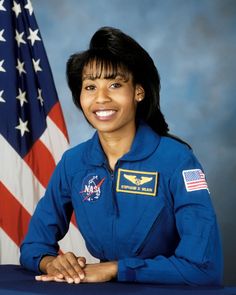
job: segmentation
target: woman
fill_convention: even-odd
[[[216,285],[221,284],[222,274],[222,255],[218,228],[203,170],[189,146],[180,140],[168,134],[168,126],[160,110],[159,101],[160,81],[156,67],[147,52],[134,40],[117,29],[106,27],[97,31],[91,39],[89,50],[72,55],[67,64],[68,83],[76,106],[81,109],[88,122],[96,129],[96,133],[90,140],[71,149],[64,154],[53,175],[45,195],[40,201],[32,218],[28,233],[21,247],[21,262],[25,267],[42,273],[35,279],[45,281],[65,281],[69,283],[94,282],[103,282],[111,280],[145,282],[165,284]],[[72,253],[58,254],[58,242],[67,232],[73,209],[79,227],[91,254],[101,260],[98,264],[86,264],[86,257],[77,257]]]

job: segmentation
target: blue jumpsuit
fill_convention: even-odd
[[[44,196],[39,202],[31,220],[28,233],[21,247],[20,263],[27,268],[39,272],[39,262],[44,255],[57,255],[58,247],[57,241],[64,237],[68,229],[71,215],[74,210],[78,225],[90,253],[102,261],[118,261],[118,269],[117,280],[165,284],[216,285],[221,284],[222,276],[222,252],[217,222],[202,168],[189,147],[172,138],[160,136],[144,123],[140,123],[130,151],[117,161],[114,171],[110,171],[106,156],[101,147],[97,133],[89,140],[65,152],[54,173]]]

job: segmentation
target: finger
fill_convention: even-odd
[[[81,279],[85,278],[84,277],[84,272],[77,259],[73,253],[68,253],[67,257],[66,255],[67,261],[66,263],[65,261],[66,269],[66,270],[69,274],[74,280],[78,278]],[[81,259],[81,262],[84,263],[85,259]]]
[[[67,268],[67,270],[70,275],[74,280],[78,279],[82,280],[84,277],[84,272],[83,270],[77,261],[72,264],[69,265],[71,266]]]
[[[64,276],[58,268],[57,268],[53,265],[52,264],[48,270],[48,273],[46,274],[54,277],[57,277],[59,279],[63,279],[64,277]],[[58,267],[61,267],[62,268],[59,264]]]
[[[67,267],[66,264],[64,268],[64,266],[60,266],[57,270],[57,271],[54,276],[54,277],[60,279],[58,280],[63,279],[64,279],[69,282],[72,278],[67,270],[68,265]]]
[[[35,276],[35,280],[40,281],[42,281],[50,278],[50,279],[54,277],[50,275],[37,275],[39,276]]]
[[[58,278],[58,279],[62,279],[64,278],[69,284],[75,282],[77,283],[80,282],[80,278],[78,272],[77,274],[73,267],[68,261],[63,259],[58,267],[57,272],[58,270],[57,275],[54,276]]]
[[[54,276],[58,278],[59,279],[64,279],[64,278],[63,274],[62,274],[58,272],[56,272]]]
[[[86,264],[86,260],[85,257],[78,257],[77,260],[80,266],[80,267],[84,268]]]
[[[40,281],[46,282],[50,281],[54,281],[54,276],[48,275],[41,275]]]
[[[67,254],[57,256],[57,259],[54,260],[50,266],[50,273],[48,270],[48,274],[53,275],[59,279],[63,279],[63,278],[69,283],[73,282],[79,283],[81,279],[85,278],[84,277],[84,273],[78,262],[76,256],[71,252],[65,253]],[[81,260],[84,261],[84,259]],[[70,280],[72,279],[73,281]]]
[[[67,277],[66,279],[67,283],[71,284],[74,283],[74,279],[70,277]]]

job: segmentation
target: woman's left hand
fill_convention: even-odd
[[[85,277],[82,281],[81,279],[81,283],[88,283],[105,282],[109,281],[113,279],[117,276],[117,271],[118,267],[117,266],[117,262],[113,261],[114,262],[109,262],[90,264],[86,264],[86,265],[83,270],[85,274]]]

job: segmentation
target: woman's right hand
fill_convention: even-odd
[[[53,256],[46,256],[42,258],[39,265],[40,269],[44,274],[34,277],[39,281],[54,281],[61,282],[65,281],[68,283],[80,283],[84,279],[85,275],[83,269],[86,265],[86,261],[85,257],[76,257],[71,251],[66,253],[55,257]]]

